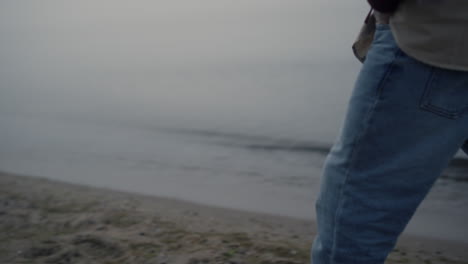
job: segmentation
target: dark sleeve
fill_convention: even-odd
[[[397,8],[401,0],[368,0],[369,4],[376,10],[380,12],[386,13],[390,13],[394,12]]]

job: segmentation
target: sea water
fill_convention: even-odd
[[[64,181],[152,195],[182,199],[210,205],[288,216],[305,219],[315,219],[314,202],[319,189],[321,169],[329,146],[315,142],[250,134],[234,133],[178,127],[165,127],[161,125],[118,122],[93,122],[89,120],[49,118],[34,116],[0,116],[1,131],[0,136],[0,168],[4,171],[49,178]],[[408,233],[467,242],[466,226],[468,198],[467,166],[462,164],[450,167],[436,183],[430,194],[420,207],[408,228]]]

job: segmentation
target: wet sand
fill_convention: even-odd
[[[310,263],[310,248],[315,232],[315,222],[287,217],[208,206],[174,199],[140,195],[48,180],[43,178],[0,173],[0,263],[149,263],[231,263],[260,263],[264,264],[273,263],[279,264]],[[443,263],[464,264],[468,263],[468,245],[462,243],[438,240],[421,237],[403,236],[389,258],[388,263]]]

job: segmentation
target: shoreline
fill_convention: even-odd
[[[315,222],[290,217],[211,206],[177,199],[137,194],[51,180],[41,177],[34,177],[0,172],[0,227],[2,231],[0,237],[0,263],[188,263],[192,264],[199,263],[309,263],[310,248],[315,232]],[[395,250],[390,255],[388,263],[444,263],[465,264],[464,260],[468,259],[467,245],[463,243],[423,237],[410,236],[402,234]]]

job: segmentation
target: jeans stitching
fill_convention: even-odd
[[[450,111],[441,107],[434,105],[430,102],[429,97],[431,93],[431,85],[437,77],[436,71],[435,67],[431,67],[431,70],[430,77],[427,82],[422,96],[420,100],[420,108],[427,111],[440,115],[440,116],[455,120],[456,119],[465,111],[468,107],[464,107],[458,110],[458,112]]]
[[[333,229],[333,239],[331,253],[329,257],[330,259],[330,263],[333,264],[334,262],[333,257],[335,256],[336,250],[337,239],[336,239],[338,231],[339,217],[343,208],[344,200],[342,199],[345,187],[356,158],[357,147],[368,131],[369,126],[367,125],[371,123],[372,116],[378,104],[381,100],[380,96],[382,88],[385,84],[392,70],[395,63],[396,58],[401,55],[401,50],[398,48],[395,53],[391,63],[387,68],[385,72],[384,76],[378,85],[377,92],[375,100],[370,108],[366,114],[365,121],[366,119],[365,125],[360,135],[358,135],[353,144],[350,156],[350,161],[347,169],[345,173],[344,179],[342,185],[338,198],[339,202],[335,213]]]
[[[395,63],[395,60],[401,56],[402,54],[402,50],[398,48],[397,49],[395,53],[391,64],[389,65],[386,73],[380,82],[377,89],[378,97],[379,95],[378,99],[380,99],[380,96],[382,92],[383,88],[387,82],[388,79],[390,75],[393,71]]]

